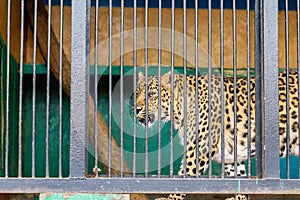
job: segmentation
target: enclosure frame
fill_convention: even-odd
[[[261,149],[263,165],[261,166],[261,178],[254,179],[240,178],[216,178],[212,176],[208,178],[180,177],[169,178],[164,176],[154,177],[111,177],[87,178],[85,173],[87,152],[86,148],[87,144],[89,113],[88,105],[89,103],[89,86],[90,64],[89,60],[90,26],[90,1],[72,1],[72,29],[71,84],[70,153],[70,178],[0,178],[0,193],[32,193],[55,192],[125,193],[216,193],[220,194],[229,193],[262,194],[299,194],[300,180],[280,179],[278,147],[279,142],[278,121],[278,4],[271,0],[257,1],[256,12],[256,19],[258,19],[256,26],[259,30],[256,36],[256,44],[262,44],[256,47],[256,63],[257,77],[262,77],[261,84],[257,84],[256,89],[257,94],[258,110],[262,110],[257,119],[263,120],[257,126],[259,131],[261,129],[262,135],[257,134],[261,142],[257,142],[258,148],[256,149]]]

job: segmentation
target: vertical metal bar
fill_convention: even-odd
[[[87,60],[86,61],[88,66],[87,71],[88,78],[87,81],[87,86],[88,90],[86,92],[88,95],[88,101],[91,96],[90,93],[90,59],[91,51],[90,53],[91,48],[90,43],[91,39],[90,34],[90,26],[91,20],[90,22],[91,15],[90,11],[91,7],[91,0],[88,0],[87,2],[86,15],[87,24],[86,25],[86,32],[87,36],[85,42],[86,40],[86,56],[88,56]],[[88,145],[89,127],[89,117],[85,127],[87,131],[87,133],[85,137],[85,159],[85,169],[88,169]],[[87,113],[88,117],[89,115],[89,110]],[[88,110],[89,108],[89,103],[88,105]],[[84,173],[87,174],[87,172]]]
[[[209,0],[208,3],[208,142],[209,154],[209,158],[208,175],[210,179],[212,175],[212,155],[211,148],[212,150],[212,145],[211,138],[212,140],[211,133],[211,122],[212,124],[211,117],[212,113],[211,106],[211,93],[212,91],[211,86],[212,66],[212,4],[211,0]]]
[[[265,136],[265,156],[267,159],[265,162],[265,174],[266,178],[279,178],[279,168],[280,170],[279,161],[278,147],[279,141],[278,118],[278,50],[278,4],[271,0],[264,0],[263,3],[263,32],[262,30],[263,38],[263,70],[264,74],[263,87],[264,110],[263,115],[263,129]]]
[[[120,138],[120,154],[121,158],[120,163],[120,173],[121,177],[123,177],[124,165],[123,160],[124,162],[124,151],[123,153],[124,145],[124,134],[123,136],[124,124],[123,115],[124,107],[123,103],[124,97],[124,81],[123,76],[124,76],[123,72],[124,64],[124,40],[124,0],[121,0],[121,15],[120,34]]]
[[[233,0],[232,20],[233,22],[233,70],[234,88],[234,172],[234,176],[237,176],[237,105],[236,101],[237,97],[237,88],[236,90],[237,84],[237,75],[236,56],[236,16],[236,0]]]
[[[256,176],[258,177],[262,177],[262,156],[263,158],[262,147],[263,140],[262,133],[262,101],[261,103],[262,97],[261,91],[262,85],[261,81],[262,75],[262,47],[261,49],[262,41],[261,43],[262,39],[261,40],[262,34],[262,25],[261,21],[262,19],[261,10],[262,4],[261,0],[255,0],[255,142],[256,148],[255,146],[256,154]]]
[[[70,177],[84,177],[85,175],[86,151],[85,150],[88,132],[89,110],[88,97],[89,99],[89,54],[90,18],[90,1],[72,1],[72,20],[71,57],[71,64],[72,68],[71,73],[71,118],[70,122],[71,126],[70,151]]]
[[[96,176],[97,178],[99,174],[98,167],[98,122],[98,27],[99,19],[98,21],[99,15],[99,0],[96,0],[95,9],[95,22],[94,45],[94,167],[95,171],[94,172]]]
[[[63,0],[61,0],[60,7],[60,58],[59,63],[60,61],[59,74],[59,176],[61,179],[62,175],[62,141],[63,119],[62,104],[63,100],[62,99],[63,91],[62,87],[63,85],[62,80],[63,82],[63,22],[63,17],[64,13],[63,11],[64,7]]]
[[[24,64],[23,66],[24,46],[24,0],[22,0],[21,3],[21,18],[20,23],[21,21],[20,28],[20,66],[19,85],[19,127],[18,132],[19,130],[18,141],[18,177],[21,178],[22,176],[22,118],[23,98],[23,70]]]
[[[224,178],[225,168],[225,140],[224,117],[225,110],[224,105],[224,0],[220,0],[220,58],[221,78],[221,177]]]
[[[175,0],[172,0],[171,17],[171,96],[170,121],[170,176],[173,176],[173,158],[174,154],[173,149],[173,142],[174,124],[174,82],[174,50],[175,32]]]
[[[88,0],[86,5],[87,5],[85,10],[87,19],[86,30],[87,36],[85,40],[86,44],[86,56],[88,57],[86,60],[88,67],[87,76],[88,78],[86,79],[88,91],[88,95],[87,97],[89,102],[89,98],[91,98],[90,91],[90,64],[91,46],[91,32],[90,28],[91,24],[91,0]],[[88,143],[89,129],[89,117],[85,127],[86,132],[85,137],[85,152],[84,150],[85,158],[85,169],[87,169],[88,169],[88,162],[89,164],[88,157],[88,149],[89,141]],[[87,115],[89,116],[89,111],[88,111]],[[85,172],[85,174],[87,174],[87,170]],[[88,105],[87,104],[89,110],[89,104]]]
[[[300,69],[300,0],[297,0],[297,58],[298,63],[297,65],[298,73],[298,77],[299,79]],[[299,121],[300,111],[300,100],[299,102],[300,97],[300,93],[298,92],[298,119]],[[300,159],[298,159],[298,177],[300,180]],[[298,81],[298,91],[299,91],[300,85],[300,81]],[[298,123],[298,130],[300,130],[300,123]],[[300,131],[298,131],[298,138],[300,138]],[[300,145],[298,145],[299,147],[298,151],[300,152]]]
[[[162,4],[161,0],[159,0],[158,26],[158,89],[159,87],[158,94],[158,119],[162,119],[161,118],[161,52],[162,34],[161,30],[162,22]],[[158,120],[158,177],[160,177],[161,171],[161,125],[160,120]]]
[[[287,179],[291,178],[290,177],[290,159],[289,155],[290,149],[289,144],[290,146],[290,117],[289,92],[289,31],[289,27],[288,22],[289,24],[288,11],[288,0],[286,0],[285,3],[285,46],[286,54],[285,58],[286,68],[286,121],[287,119],[286,124],[286,171]]]
[[[145,100],[146,108],[146,116],[145,114],[146,121],[145,140],[145,177],[148,177],[148,113],[149,115],[148,110],[148,0],[145,0],[145,28],[144,26],[145,32],[144,38],[145,46],[145,59],[145,92],[146,96]]]
[[[50,80],[50,64],[51,46],[51,20],[52,4],[52,0],[49,0],[48,3],[48,33],[47,38],[48,36],[47,45],[47,76],[46,103],[46,178],[49,178],[49,133],[50,129],[49,125],[50,121]]]
[[[32,177],[35,177],[35,141],[36,123],[36,58],[37,40],[37,8],[38,2],[39,1],[35,0],[34,7],[34,34],[33,39],[34,43],[33,50],[33,75],[32,100]]]
[[[7,54],[7,64],[6,69],[7,67],[6,82],[6,127],[5,146],[5,176],[6,178],[9,176],[8,171],[9,162],[8,164],[9,151],[9,102],[10,96],[9,98],[10,92],[9,94],[10,82],[10,31],[11,13],[11,2],[12,1],[8,0],[7,13]]]
[[[198,70],[198,0],[195,0],[195,34],[194,38],[195,42],[195,86],[196,84],[195,91],[195,119],[196,117],[195,124],[196,142],[196,177],[198,177],[199,173],[199,158],[199,131],[199,112],[198,93],[199,95],[198,86],[198,75],[199,77]]]
[[[137,176],[136,175],[136,145],[137,129],[136,131],[137,126],[136,122],[137,118],[136,119],[137,107],[136,109],[137,103],[136,105],[137,96],[136,92],[137,88],[137,29],[137,0],[134,0],[134,12],[133,21],[134,26],[133,35],[133,51],[134,49],[133,56],[134,75],[133,85],[134,83],[134,103],[133,101],[134,107],[134,130],[133,128],[134,134],[133,142],[134,147],[133,152],[133,177]]]
[[[183,58],[184,76],[183,84],[184,92],[184,109],[183,107],[184,115],[184,156],[184,172],[183,177],[186,177],[186,172],[187,166],[186,168],[187,162],[186,156],[187,152],[187,111],[187,56],[186,29],[186,19],[187,21],[186,14],[186,0],[183,0]]]
[[[247,121],[248,133],[247,144],[248,150],[247,154],[248,168],[248,176],[250,179],[251,175],[251,111],[251,102],[250,83],[251,78],[250,71],[250,0],[247,0],[247,17],[246,15],[247,21],[247,103],[248,101],[247,110]]]
[[[108,177],[111,177],[111,165],[112,159],[111,161],[112,151],[112,25],[113,27],[112,20],[112,0],[109,0],[109,108],[108,127],[108,134],[109,132],[108,139]]]

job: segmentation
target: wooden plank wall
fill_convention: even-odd
[[[10,51],[16,60],[19,61],[20,55],[20,15],[21,17],[20,10],[20,5],[21,5],[19,0],[11,0],[11,14],[10,33],[11,31],[10,38]],[[8,4],[7,0],[2,0],[0,4],[0,11],[1,15],[0,24],[0,34],[6,45],[7,43],[7,24]]]
[[[99,7],[99,31],[98,35],[99,59],[98,65],[108,65],[108,45],[109,37],[108,33],[109,25],[109,17],[108,8]],[[208,11],[204,9],[199,9],[198,28],[198,34],[199,38],[198,49],[199,67],[207,68],[208,58]],[[236,16],[237,34],[237,68],[243,68],[247,65],[246,48],[246,12],[243,10],[237,10]],[[148,38],[149,55],[148,61],[150,66],[157,66],[158,60],[158,10],[154,8],[149,8],[149,40]],[[171,66],[171,9],[167,8],[163,8],[162,27],[162,66]],[[20,2],[17,0],[12,0],[11,19],[11,53],[19,62],[20,49]],[[125,8],[124,25],[125,32],[124,39],[124,65],[133,66],[133,8]],[[232,10],[224,10],[224,17],[225,24],[224,29],[225,44],[224,49],[224,66],[231,69],[233,64],[232,23]],[[175,66],[183,66],[183,13],[182,9],[175,9]],[[212,10],[212,60],[215,67],[220,66],[220,10]],[[289,49],[290,55],[289,60],[291,69],[297,67],[297,45],[296,11],[289,11]],[[188,67],[195,67],[194,18],[194,9],[187,9],[187,55]],[[138,48],[137,53],[137,62],[138,66],[144,66],[144,8],[138,8],[137,13],[137,44]],[[119,65],[120,53],[120,8],[113,8],[113,65]],[[285,24],[284,11],[279,11],[279,65],[281,68],[285,67]],[[70,57],[71,11],[71,7],[65,5],[64,12],[64,50],[69,58]],[[24,56],[25,63],[32,63],[33,53],[33,34],[29,28],[25,27],[25,45]],[[6,44],[7,10],[7,1],[3,1],[0,10],[4,17],[0,22],[0,32]],[[59,18],[60,14],[59,7],[52,6],[52,22],[55,34],[59,37]],[[250,47],[251,57],[251,67],[254,68],[254,12],[251,10],[251,43]],[[91,10],[91,51],[93,54],[94,44],[94,6]],[[45,63],[45,61],[37,48],[37,63]],[[93,64],[94,57],[92,54],[91,59],[91,64]]]

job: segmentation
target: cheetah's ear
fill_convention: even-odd
[[[144,74],[140,71],[138,75],[138,81],[144,80],[145,78]]]
[[[169,73],[164,74],[161,79],[161,82],[163,86],[169,87],[170,86],[170,82],[171,72],[167,72]]]

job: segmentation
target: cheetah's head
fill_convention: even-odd
[[[154,124],[154,122],[158,120],[158,96],[159,92],[158,85],[158,76],[148,76],[148,96],[147,94],[148,101],[148,120],[146,120],[146,105],[145,82],[145,76],[141,71],[138,76],[138,79],[136,95],[136,114],[137,118],[141,124],[145,126],[147,122],[149,127]],[[170,72],[161,77],[161,120],[166,121],[170,120]]]

